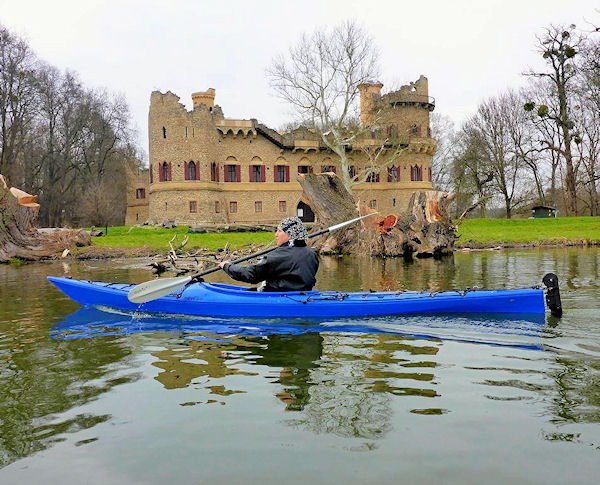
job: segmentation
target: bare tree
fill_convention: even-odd
[[[600,215],[600,203],[598,191],[598,185],[600,181],[600,62],[597,57],[600,53],[600,42],[596,40],[595,42],[590,42],[582,53],[582,61],[580,65],[580,73],[577,90],[574,100],[575,106],[574,110],[576,127],[574,139],[583,169],[582,182],[584,193],[588,195],[582,200],[588,207],[591,215]]]
[[[358,119],[358,86],[378,76],[378,53],[370,36],[355,21],[346,21],[331,30],[317,30],[311,36],[303,35],[298,43],[290,48],[287,56],[278,56],[267,70],[267,76],[279,97],[293,106],[301,119],[310,121],[311,127],[316,130],[325,146],[339,156],[342,169],[342,179],[347,189],[351,190],[352,182],[346,149],[364,132],[360,124],[352,121]]]
[[[486,217],[487,201],[491,192],[490,185],[493,179],[493,174],[485,150],[485,144],[480,133],[466,122],[457,134],[455,140],[456,150],[452,162],[452,170],[453,190],[456,195],[455,219],[469,206],[473,206],[474,199],[484,201],[479,204],[480,217]]]
[[[570,95],[574,89],[575,77],[577,73],[576,57],[585,40],[576,30],[574,24],[566,28],[552,25],[538,41],[538,49],[548,66],[547,71],[541,72],[529,71],[526,75],[548,79],[552,88],[548,95],[556,100],[557,104],[556,109],[551,109],[551,103],[539,104],[537,111],[539,118],[547,118],[557,125],[561,143],[556,144],[547,139],[543,140],[549,149],[556,152],[565,160],[565,186],[567,198],[567,215],[578,215],[577,200],[577,184],[573,153],[573,133],[574,125]],[[525,104],[526,111],[532,111],[535,107],[535,103],[529,102]]]
[[[34,72],[36,68],[37,60],[25,41],[13,35],[6,29],[0,25],[0,173],[7,175],[22,186],[22,170],[19,170],[18,163],[23,155],[28,138],[31,134],[31,125],[34,117],[35,111],[32,107],[36,100],[34,82]]]
[[[435,112],[431,114],[430,123],[432,137],[437,141],[437,149],[432,159],[432,181],[433,187],[437,190],[447,190],[451,187],[452,163],[456,150],[455,139],[456,135],[453,121],[447,116]]]

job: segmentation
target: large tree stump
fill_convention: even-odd
[[[438,256],[452,252],[457,235],[448,215],[448,208],[454,198],[453,194],[436,191],[414,192],[411,198],[407,210],[397,215],[397,224],[390,230],[380,230],[387,213],[363,220],[361,224],[355,224],[319,238],[311,245],[322,253],[360,253],[386,257],[414,255],[418,257]],[[337,176],[332,173],[299,175],[298,180],[303,189],[303,198],[315,213],[322,227],[327,227],[373,211],[354,199]]]
[[[36,200],[36,197],[15,188],[9,188],[6,180],[0,173],[0,262],[8,262],[13,258],[35,261],[46,258],[58,257],[65,249],[69,249],[75,246],[83,246],[92,244],[88,232],[77,230],[61,230],[48,234],[38,231],[34,225],[34,221],[37,216],[40,207]]]

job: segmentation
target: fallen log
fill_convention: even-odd
[[[361,225],[354,225],[316,239],[311,246],[323,253],[360,253],[386,257],[402,256],[407,257],[414,255],[420,257],[440,256],[452,252],[457,238],[456,230],[449,217],[448,208],[454,199],[454,195],[446,192],[432,191],[420,191],[413,194],[405,211],[398,214],[385,214],[365,219]],[[354,199],[334,172],[320,174],[302,174],[297,178],[303,189],[303,200],[312,208],[321,226],[326,227],[373,211]]]
[[[28,194],[18,189],[9,187],[6,179],[0,173],[0,263],[7,263],[13,258],[17,258],[30,261],[35,261],[48,258],[58,258],[66,249],[70,249],[76,246],[84,246],[92,244],[89,233],[79,230],[71,230],[67,229],[54,232],[41,232],[33,225],[38,214],[40,206],[37,202],[37,196]]]

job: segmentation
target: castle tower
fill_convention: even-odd
[[[384,85],[378,81],[369,81],[358,86],[360,96],[360,108],[361,124],[364,126],[370,126],[374,120],[374,109],[381,96],[381,89]]]
[[[192,93],[193,108],[196,109],[203,103],[209,110],[214,107],[215,92],[215,88],[210,88],[204,92],[200,92]]]

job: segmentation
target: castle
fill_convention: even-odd
[[[172,220],[179,224],[272,224],[289,215],[297,215],[306,222],[315,221],[314,213],[302,196],[302,190],[295,177],[300,173],[341,172],[340,162],[335,154],[326,148],[317,133],[302,127],[287,133],[280,133],[255,120],[225,119],[221,106],[215,105],[215,89],[192,94],[193,110],[187,111],[174,93],[154,91],[151,95],[149,117],[149,169],[130,175],[128,184],[126,224]],[[429,126],[429,115],[435,106],[433,98],[428,96],[428,79],[422,75],[418,80],[390,93],[381,95],[382,84],[377,81],[359,85],[361,124],[368,134],[356,140],[348,153],[350,174],[362,174],[353,189],[356,198],[383,213],[396,213],[404,209],[413,191],[431,189],[431,160],[436,148]],[[395,154],[391,162],[375,167],[365,148],[383,146]]]

